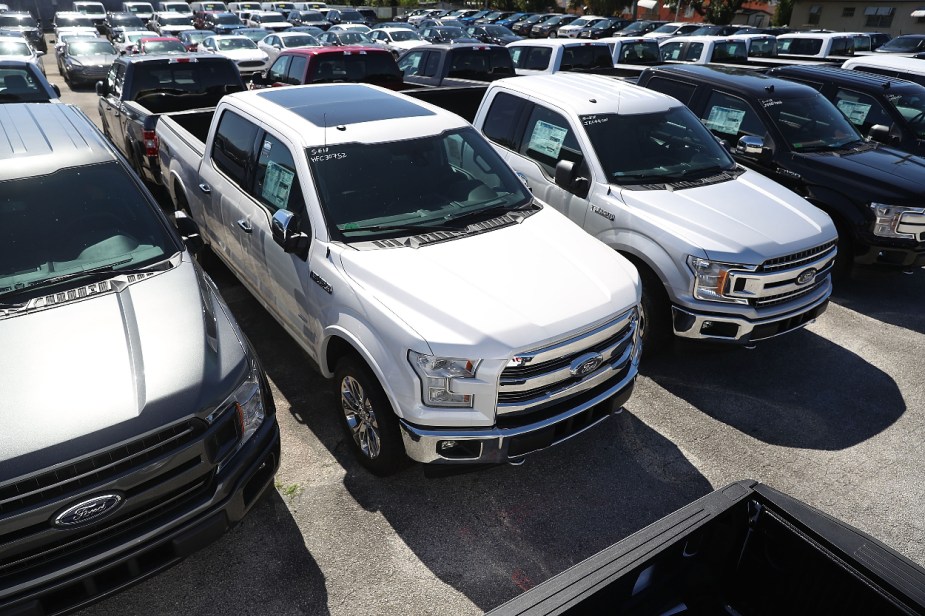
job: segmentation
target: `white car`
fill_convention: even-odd
[[[270,65],[270,57],[258,48],[256,43],[245,36],[235,35],[216,35],[204,39],[199,45],[199,52],[213,53],[223,55],[233,60],[237,65],[242,76],[249,76],[263,71]]]
[[[686,35],[703,26],[701,23],[673,22],[663,25],[650,32],[643,35],[643,38],[658,39],[665,39],[676,36]]]
[[[144,38],[150,38],[153,36],[152,32],[145,30],[139,30],[135,31],[129,31],[120,33],[112,42],[120,54],[133,54],[140,40]]]
[[[562,38],[578,38],[578,34],[583,28],[591,26],[596,23],[605,19],[604,17],[589,15],[585,15],[572,22],[573,23],[560,27],[557,31],[557,37]]]
[[[0,40],[0,61],[14,60],[30,62],[36,65],[44,75],[45,71],[43,65],[40,59],[45,53],[32,48],[26,40],[18,37],[2,37]]]
[[[149,25],[149,30],[156,32],[160,36],[175,36],[182,31],[195,29],[190,15],[186,15],[174,12],[159,12],[154,14]]]
[[[321,47],[322,45],[320,41],[311,35],[303,32],[281,32],[268,35],[257,43],[258,48],[269,56],[269,63],[272,64],[281,52],[287,49],[305,47]]]
[[[397,55],[411,49],[429,44],[427,41],[423,40],[417,32],[406,28],[390,27],[373,29],[366,34],[375,44],[384,46]]]
[[[246,22],[247,27],[262,28],[277,32],[284,30],[292,26],[292,24],[285,20],[282,14],[276,11],[252,11]]]
[[[363,24],[353,23],[346,23],[340,24],[333,25],[327,30],[335,32],[342,31],[353,31],[363,33],[367,33],[371,31],[371,28]]]

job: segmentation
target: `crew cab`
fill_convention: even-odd
[[[504,47],[494,45],[434,44],[413,49],[402,54],[398,59],[398,66],[406,83],[427,86],[460,86],[473,85],[473,82],[488,82],[500,78],[513,76],[515,71],[511,56]]]
[[[155,127],[162,113],[215,105],[223,95],[245,89],[245,85],[232,60],[219,55],[197,56],[146,55],[142,56],[123,56],[115,60],[104,81],[97,82],[98,107],[103,131],[129,161],[143,179],[155,184],[160,183]]]
[[[360,82],[371,83],[394,89],[405,89],[401,73],[391,53],[382,47],[374,46],[358,47],[309,47],[290,49],[281,52],[263,76],[255,81],[259,85],[276,87],[286,85],[299,85],[317,83],[344,82]]]
[[[793,55],[817,58],[826,58],[832,56],[850,56],[854,54],[854,35],[850,33],[816,32],[793,32],[777,36],[778,55],[785,56]]]
[[[728,144],[737,161],[781,183],[830,215],[839,231],[839,274],[847,274],[852,263],[889,265],[910,268],[925,264],[925,160],[865,139],[833,104],[810,86],[732,68],[675,65],[650,68],[640,76],[639,84],[673,96],[686,104],[714,134]]]
[[[518,40],[507,45],[515,67],[516,74],[521,75],[545,74],[563,71],[613,68],[612,52],[605,42],[597,41],[585,41],[569,39]]]
[[[666,62],[682,62],[696,64],[721,63],[746,63],[748,59],[747,41],[724,37],[702,36],[680,36],[663,39],[659,45],[662,60]]]
[[[740,167],[692,113],[674,98],[607,77],[566,73],[501,80],[490,85],[473,123],[492,143],[507,163],[524,178],[535,195],[638,266],[642,282],[643,336],[646,347],[656,351],[675,335],[686,338],[747,345],[803,327],[824,312],[832,287],[829,272],[835,259],[836,231],[829,217],[790,191],[755,172]]]
[[[158,125],[162,174],[176,208],[189,211],[213,251],[306,352],[325,377],[332,377],[338,415],[349,446],[366,468],[378,475],[396,472],[407,457],[428,464],[518,463],[529,453],[556,444],[603,421],[628,399],[637,373],[639,280],[633,265],[538,200],[467,121],[447,111],[368,84],[323,84],[258,90],[225,96],[214,111],[202,110],[167,116]],[[531,258],[517,260],[516,275],[498,268],[499,255],[526,254]]]
[[[0,614],[66,614],[159,572],[216,539],[242,519],[271,485],[280,460],[280,436],[269,385],[251,348],[213,284],[193,260],[197,236],[180,237],[142,183],[86,116],[73,106],[21,103],[0,105],[0,387],[0,546]]]

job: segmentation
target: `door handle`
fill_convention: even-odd
[[[211,188],[208,184],[202,183],[201,182],[198,186],[201,191],[206,194],[211,194]]]
[[[248,234],[252,233],[252,227],[250,223],[246,219],[242,219],[237,221],[238,227],[246,233]]]

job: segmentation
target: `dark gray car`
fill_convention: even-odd
[[[112,44],[105,40],[80,40],[65,44],[61,59],[62,74],[66,82],[72,86],[97,82],[105,77],[114,60],[119,54]]]

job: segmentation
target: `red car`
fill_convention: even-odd
[[[184,54],[188,53],[186,48],[182,42],[176,37],[149,37],[140,39],[136,48],[136,53],[141,54]]]

